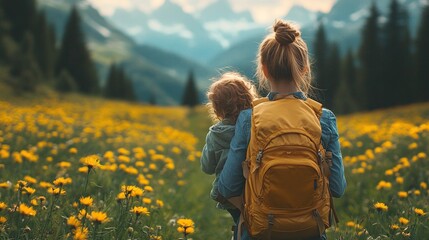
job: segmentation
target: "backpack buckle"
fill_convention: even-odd
[[[263,150],[259,150],[259,151],[256,157],[256,162],[259,166],[260,165],[262,160],[263,154]]]

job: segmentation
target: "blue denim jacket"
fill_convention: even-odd
[[[242,161],[244,161],[246,157],[247,149],[250,139],[251,118],[252,112],[251,108],[242,111],[237,119],[235,133],[230,145],[230,150],[228,154],[227,160],[219,177],[218,188],[219,193],[226,198],[228,198],[241,195],[244,188],[245,179],[242,170]],[[322,144],[327,151],[331,151],[333,164],[331,168],[330,184],[330,188],[333,197],[339,198],[343,195],[347,184],[345,178],[344,169],[339,141],[339,137],[335,115],[329,109],[323,109],[322,115],[320,120],[322,129]],[[298,92],[293,94],[296,98],[305,99],[304,93]],[[250,239],[245,231],[242,236],[242,240]],[[273,95],[271,92],[268,97],[271,101]]]

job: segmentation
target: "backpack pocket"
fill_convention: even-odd
[[[260,178],[262,182],[260,191],[259,192],[259,198],[265,207],[272,210],[280,210],[284,211],[291,210],[292,212],[313,208],[320,197],[319,190],[323,184],[319,167],[313,160],[305,159],[298,159],[294,158],[293,160],[287,159],[281,159],[268,161],[261,169]]]

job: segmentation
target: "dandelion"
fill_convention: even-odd
[[[393,230],[396,230],[400,228],[399,225],[395,224],[393,224],[389,227]]]
[[[84,227],[85,228],[77,228],[72,232],[74,233],[73,240],[86,240],[88,237],[88,228]]]
[[[399,193],[398,191],[398,197],[401,198],[407,198],[408,197],[408,193],[404,191],[400,191]]]
[[[22,190],[23,190],[22,192],[23,194],[32,195],[34,193],[35,193],[36,190],[34,188],[28,187],[23,187]]]
[[[137,215],[137,216],[144,215],[149,216],[150,213],[146,207],[136,206],[134,207],[129,211],[131,212]]]
[[[74,148],[70,148],[69,151],[70,154],[77,154],[78,152],[77,148],[73,147]]]
[[[414,190],[414,192],[413,192],[415,196],[417,196],[421,195],[421,191],[419,190]]]
[[[12,183],[8,181],[6,182],[1,182],[0,184],[0,188],[6,189],[11,187],[12,185]]]
[[[423,209],[415,208],[414,211],[418,216],[424,216],[426,214]]]
[[[88,212],[84,209],[81,209],[78,214],[78,219],[84,219],[86,217],[87,213]]]
[[[59,162],[57,165],[61,168],[66,169],[71,167],[71,163],[70,162],[62,161],[63,162]]]
[[[92,211],[87,217],[90,221],[96,224],[99,224],[104,223],[109,221],[109,220],[106,213],[97,211]]]
[[[420,183],[420,188],[423,189],[427,189],[427,183],[423,182]]]
[[[22,203],[22,204],[19,205],[19,210],[18,208],[19,213],[26,216],[30,216],[34,217],[35,216],[37,212],[32,207],[28,207],[28,206]]]
[[[156,203],[158,207],[162,208],[164,206],[164,202],[161,200],[156,200]]]
[[[145,204],[149,205],[150,203],[151,205],[152,200],[149,198],[143,198],[142,202]]]
[[[54,196],[65,195],[66,193],[66,191],[60,188],[52,188],[54,187],[48,189],[48,193],[54,195]]]
[[[376,211],[388,211],[388,206],[384,203],[378,202],[374,204],[374,208],[378,210]]]
[[[403,225],[407,225],[409,222],[409,220],[403,217],[400,217],[399,219],[399,223],[401,223]]]
[[[4,224],[7,220],[7,218],[2,216],[0,216],[0,224]]]
[[[99,167],[101,166],[99,157],[96,155],[90,155],[85,157],[84,157],[80,159],[80,161],[84,166],[88,167],[89,171],[94,168],[94,169]]]
[[[7,204],[4,202],[0,202],[0,211],[3,210],[7,208]]]
[[[89,196],[87,197],[81,197],[80,199],[80,203],[85,206],[88,207],[92,206],[93,203],[93,199]]]
[[[23,177],[25,178],[23,179],[29,183],[33,184],[37,183],[37,180],[36,179],[32,177],[27,175],[28,176]]]
[[[177,223],[179,226],[177,229],[177,230],[179,233],[183,233],[186,240],[186,236],[190,234],[194,233],[194,224],[193,220],[189,219],[179,219],[178,218]]]
[[[67,218],[67,225],[68,225],[75,229],[79,227],[81,224],[81,223],[78,218],[77,218],[74,216],[69,216],[71,217]]]
[[[398,184],[403,184],[404,180],[404,178],[402,177],[398,177],[397,176],[396,181]]]

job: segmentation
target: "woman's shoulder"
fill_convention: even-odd
[[[250,121],[252,113],[252,109],[250,107],[249,109],[245,109],[241,111],[237,119],[237,123],[239,121],[241,122],[246,121]]]
[[[336,117],[334,113],[330,110],[326,108],[322,108],[322,113],[321,120],[328,121],[336,120]]]

